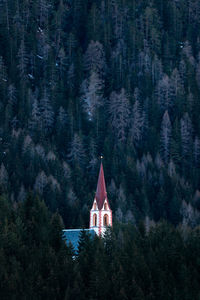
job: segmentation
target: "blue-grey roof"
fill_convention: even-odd
[[[78,245],[81,232],[82,231],[83,231],[83,229],[66,229],[67,230],[63,230],[63,239],[67,241],[66,242],[67,244],[71,243],[76,253],[78,250]],[[88,232],[91,236],[92,237],[96,236],[95,235],[95,231],[92,229],[84,229],[85,230],[84,231]]]

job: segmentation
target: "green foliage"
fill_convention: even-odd
[[[119,221],[136,223],[147,216],[155,221],[165,218],[174,224],[185,222],[193,226],[197,225],[200,219],[199,206],[194,204],[193,198],[200,184],[200,124],[199,120],[200,110],[199,98],[200,90],[200,52],[199,1],[165,1],[105,0],[97,1],[37,0],[33,1],[17,0],[0,1],[0,183],[2,191],[18,202],[23,202],[29,191],[40,195],[52,212],[58,211],[62,216],[66,227],[88,227],[88,216],[94,194],[99,164],[98,157],[103,153],[108,194],[114,215]],[[42,227],[34,232],[42,236],[46,234]],[[34,214],[35,222],[40,222],[40,217]],[[48,216],[44,216],[44,222]]]

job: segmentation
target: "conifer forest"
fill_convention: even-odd
[[[109,299],[114,300],[200,300],[200,173],[200,0],[0,0],[0,300],[38,300],[42,299],[81,300]],[[62,228],[88,228],[90,211],[95,193],[101,157],[102,156],[109,202],[113,212],[113,228],[108,229],[104,238],[91,238],[82,230],[77,254],[62,238]]]

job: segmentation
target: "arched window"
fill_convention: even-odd
[[[108,226],[109,224],[109,218],[107,214],[105,214],[103,218],[103,222],[104,226]]]
[[[97,215],[95,213],[93,216],[93,226],[95,226],[96,228],[97,224]]]
[[[95,202],[94,204],[94,210],[98,209],[97,208],[97,204]]]
[[[107,203],[105,203],[104,206],[104,210],[107,210]]]

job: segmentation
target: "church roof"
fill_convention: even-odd
[[[66,242],[68,246],[71,243],[74,249],[75,253],[77,253],[78,249],[79,242],[81,231],[82,233],[83,229],[82,229],[67,229],[63,230],[63,238]],[[95,231],[92,229],[84,229],[91,237],[94,237],[95,235]]]
[[[99,175],[98,180],[96,192],[95,196],[97,203],[98,209],[101,210],[103,206],[105,199],[106,197],[107,199],[107,195],[105,182],[103,166],[102,162],[101,162]]]

